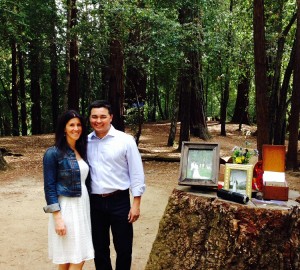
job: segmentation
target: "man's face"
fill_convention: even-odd
[[[113,116],[109,114],[109,110],[103,107],[102,107],[100,108],[92,108],[89,119],[91,127],[93,128],[96,134],[99,138],[103,138],[108,132],[109,131],[112,119]]]

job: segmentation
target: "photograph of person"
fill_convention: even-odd
[[[188,153],[188,159],[187,163],[188,168],[187,173],[187,178],[194,179],[203,179],[208,180],[212,178],[212,167],[213,151],[200,149],[190,149]]]
[[[229,190],[240,193],[245,194],[246,194],[247,175],[247,171],[245,170],[231,170],[230,175],[230,179]]]

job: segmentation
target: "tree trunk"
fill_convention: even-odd
[[[279,107],[279,102],[286,102],[286,95],[281,96],[280,87],[280,81],[282,61],[284,50],[285,41],[288,34],[296,19],[296,13],[291,19],[289,23],[284,30],[280,32],[280,36],[277,43],[277,53],[276,58],[274,62],[274,73],[271,92],[270,98],[269,111],[270,121],[269,119],[270,125],[270,136],[273,143],[275,144],[275,133],[280,127],[277,125],[280,120],[284,118],[287,112]]]
[[[178,150],[181,151],[182,143],[184,141],[189,141],[190,139],[190,110],[187,108],[190,108],[191,100],[191,82],[189,78],[188,71],[184,70],[183,70],[180,76],[181,83],[180,96],[180,105],[179,109],[180,113],[180,123],[181,121],[180,130],[180,134],[179,141]]]
[[[68,109],[73,109],[79,111],[79,76],[78,55],[78,47],[77,34],[71,32],[70,48],[70,78],[68,92]],[[77,13],[76,0],[71,0],[71,16],[70,29],[72,32],[72,30],[77,24]]]
[[[229,66],[231,61],[230,60],[232,57],[232,48],[233,44],[232,39],[232,22],[233,21],[229,20],[229,23],[227,35],[227,49],[225,55],[226,59],[227,59],[226,63],[225,76],[225,80],[224,91],[222,88],[221,97],[221,107],[220,114],[221,132],[221,136],[226,136],[226,130],[227,112],[227,108],[229,99],[230,83],[231,75]],[[229,10],[232,15],[233,9],[233,0],[230,0],[230,3]]]
[[[289,121],[289,140],[287,158],[286,165],[287,169],[292,169],[296,171],[300,170],[297,158],[298,150],[298,139],[299,129],[300,95],[300,0],[297,0],[297,18],[296,41],[296,45],[295,62],[293,78],[293,88],[291,102],[291,113]]]
[[[210,138],[210,137],[205,119],[204,102],[204,97],[203,84],[201,78],[201,67],[199,53],[193,51],[190,55],[190,60],[192,64],[192,69],[191,67],[192,74],[191,101],[191,107],[190,105],[191,112],[191,116],[190,114],[191,119],[190,130],[192,135],[199,137],[201,139],[206,140]]]
[[[180,95],[179,108],[180,122],[181,120],[179,144],[178,150],[181,150],[182,142],[190,140],[190,130],[195,135],[207,139],[209,136],[205,120],[203,98],[204,94],[201,80],[200,79],[201,75],[200,54],[199,49],[195,49],[195,47],[189,47],[183,52],[188,61],[179,73],[180,79],[182,81]],[[195,6],[191,3],[179,9],[179,21],[182,26],[194,24],[194,29],[200,29],[199,21],[202,21],[199,17],[198,7]],[[201,36],[201,33],[197,32],[194,35]]]
[[[117,129],[123,131],[125,130],[123,114],[124,108],[124,57],[122,48],[120,40],[112,39],[110,45],[110,77],[109,84],[110,88],[109,93],[109,100],[112,106],[113,112],[114,114],[112,122],[113,126]]]
[[[264,8],[264,0],[254,0],[253,14],[254,36],[254,49],[255,71],[256,102],[256,108],[257,130],[257,148],[259,152],[259,158],[262,159],[262,144],[269,144],[269,131],[270,129],[268,121],[269,121],[268,103],[267,88],[267,70],[265,44],[265,37]]]
[[[179,107],[179,100],[181,85],[181,81],[178,79],[175,96],[174,97],[173,108],[172,112],[170,130],[167,145],[168,146],[173,146],[176,136],[177,126]]]
[[[287,100],[287,96],[290,83],[290,79],[293,71],[295,58],[296,44],[296,40],[294,40],[293,46],[291,52],[289,62],[286,68],[283,80],[280,91],[280,98],[278,107],[278,111],[281,112],[276,119],[276,123],[275,125],[276,127],[274,131],[274,145],[283,145],[285,144],[286,126],[286,117],[288,104]]]
[[[37,44],[38,40],[34,39],[33,39],[30,44],[30,70],[31,88],[30,92],[32,105],[31,106],[31,114],[32,130],[32,135],[41,134],[41,102],[40,97],[41,93],[40,86],[40,54],[39,56],[40,51]]]
[[[226,70],[225,79],[224,90],[222,90],[221,99],[221,111],[220,115],[221,131],[221,136],[226,136],[226,124],[227,112],[227,108],[229,97],[229,88],[230,80],[229,75],[229,69],[227,65]]]
[[[135,103],[144,103],[146,99],[147,75],[146,71],[144,69],[140,64],[143,64],[138,60],[142,57],[135,52],[131,52],[129,56],[130,62],[127,66],[126,75],[125,96],[125,100],[129,105],[129,106]],[[135,29],[134,31],[130,32],[129,37],[130,46],[137,46],[141,42],[140,31],[139,29]],[[146,58],[144,62],[147,62]]]
[[[18,91],[17,72],[17,46],[15,41],[13,39],[11,43],[12,61],[12,110],[13,130],[13,136],[19,136],[19,123],[18,102]]]
[[[67,23],[66,28],[66,42],[65,51],[66,49],[65,58],[65,66],[66,72],[65,77],[66,75],[65,82],[65,86],[63,95],[63,110],[67,110],[68,106],[68,94],[70,82],[70,51],[71,35],[70,31],[71,27],[71,11],[72,13],[71,5],[71,1],[73,0],[66,0]]]
[[[243,70],[242,69],[242,74],[240,75],[238,84],[237,89],[237,94],[234,112],[231,121],[232,123],[236,123],[249,125],[250,123],[248,108],[249,108],[249,100],[250,78],[250,71],[245,62],[244,64],[240,64]]]
[[[156,120],[157,101],[158,100],[157,95],[158,97],[158,92],[157,94],[158,89],[155,84],[156,84],[156,73],[157,65],[155,60],[154,59],[152,66],[151,65],[152,72],[149,73],[153,75],[151,77],[150,75],[149,89],[147,93],[147,97],[148,111],[148,121],[155,122]]]
[[[275,209],[264,207],[260,208],[238,204],[218,199],[214,196],[188,193],[180,190],[174,190],[170,197],[163,217],[160,222],[158,233],[154,242],[145,270],[181,269],[188,270],[205,270],[209,269],[220,270],[248,270],[252,269],[277,270],[299,269],[300,263],[299,251],[300,247],[300,212],[299,207]]]
[[[154,83],[155,93],[158,93],[155,96],[156,100],[157,108],[158,106],[158,111],[160,115],[162,120],[163,120],[167,119],[165,118],[161,102],[162,100],[163,99],[159,97],[159,89],[158,85],[157,76],[158,75],[154,74]]]
[[[24,60],[23,58],[24,54],[21,48],[21,46],[18,46],[18,62],[19,70],[20,84],[19,82],[20,93],[21,113],[22,132],[22,136],[26,136],[28,131],[27,122],[27,114],[26,103],[27,105],[26,98],[25,82],[24,67]]]
[[[56,38],[56,26],[57,20],[56,15],[57,17],[56,10],[57,12],[55,0],[51,0],[52,12],[51,28],[50,47],[50,60],[51,88],[51,94],[52,100],[51,104],[52,110],[52,128],[53,132],[55,131],[59,114],[59,101],[58,80],[58,62]]]

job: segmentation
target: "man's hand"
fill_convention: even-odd
[[[135,222],[139,217],[140,215],[140,206],[141,196],[137,197],[134,197],[133,203],[129,213],[128,216],[128,221],[131,223]]]

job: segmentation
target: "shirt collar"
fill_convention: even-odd
[[[95,131],[91,132],[90,134],[90,138],[93,139],[103,139],[109,136],[114,137],[116,133],[116,129],[112,126],[114,125],[111,125],[109,130],[107,134],[102,138],[100,138],[96,135]]]

